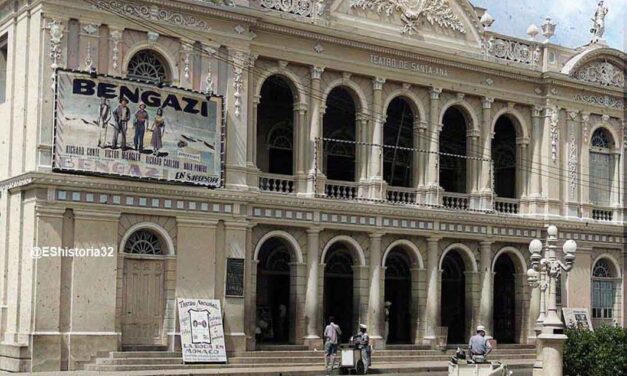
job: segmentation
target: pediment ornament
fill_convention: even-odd
[[[624,72],[619,68],[608,62],[598,61],[587,65],[578,70],[575,76],[578,80],[595,83],[606,86],[624,87]]]
[[[401,30],[401,34],[407,34],[411,35],[417,33],[419,24],[422,19],[428,21],[431,25],[435,25],[465,34],[465,29],[462,23],[450,6],[448,0],[351,0],[351,8],[359,8],[375,12],[380,15],[385,15],[390,17],[397,13],[400,17],[404,25]]]

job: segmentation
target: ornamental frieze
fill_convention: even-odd
[[[286,13],[288,13],[303,17],[312,18],[319,16],[321,16],[324,10],[324,5],[323,1],[317,0],[260,0],[260,6],[263,8],[275,10]]]
[[[624,72],[619,68],[608,62],[594,62],[581,68],[575,73],[575,77],[579,80],[598,84],[606,86],[624,87],[625,82],[624,77]]]
[[[583,102],[589,104],[602,106],[607,107],[611,109],[615,109],[622,110],[624,107],[623,99],[606,95],[603,96],[587,95],[578,94],[574,96],[575,101]]]
[[[193,15],[174,11],[154,5],[145,5],[133,3],[128,3],[115,0],[99,0],[94,7],[122,16],[127,16],[159,22],[168,23],[187,28],[204,31],[211,30],[206,21],[200,19]]]
[[[404,25],[401,30],[401,34],[406,34],[411,35],[418,32],[419,23],[423,20],[428,21],[431,25],[435,25],[465,34],[465,29],[461,21],[453,11],[447,0],[351,0],[351,8],[359,8],[377,13],[379,15],[385,15],[389,17],[398,14]]]

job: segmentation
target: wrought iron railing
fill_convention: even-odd
[[[352,200],[357,198],[358,188],[358,183],[345,181],[341,181],[327,180],[325,184],[325,193],[326,197],[335,199],[348,200]]]
[[[506,198],[496,197],[494,199],[494,207],[495,211],[502,213],[511,214],[519,214],[519,199]]]
[[[467,210],[469,206],[469,198],[468,194],[455,193],[449,192],[444,192],[442,199],[442,206],[450,209],[463,210]]]
[[[259,190],[267,192],[283,193],[287,194],[294,193],[294,176],[264,173],[259,176]]]

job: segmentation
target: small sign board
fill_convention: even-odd
[[[231,297],[244,297],[244,259],[236,258],[227,258],[226,276],[226,280],[225,295]]]
[[[593,328],[589,314],[588,309],[586,308],[562,308],[564,319],[566,326],[571,329],[575,329],[593,330]]]
[[[207,299],[195,299],[177,298],[179,318],[181,342],[183,361],[186,363],[198,362],[199,363],[218,363],[227,361],[224,334],[220,301]]]

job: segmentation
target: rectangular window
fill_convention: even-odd
[[[592,280],[593,285],[592,310],[593,318],[608,319],[613,318],[613,311],[615,299],[615,283],[611,281]]]
[[[7,70],[8,48],[8,43],[6,34],[0,37],[0,103],[4,103],[6,99],[6,84]]]
[[[595,205],[604,206],[608,206],[610,202],[611,178],[610,172],[611,172],[611,158],[610,154],[591,152],[589,164],[590,168],[590,201]]]

